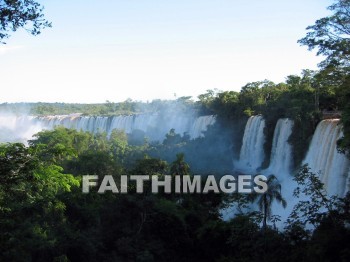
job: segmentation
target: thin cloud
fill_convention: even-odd
[[[22,46],[0,46],[0,55],[4,55],[15,50],[21,49],[24,47]]]

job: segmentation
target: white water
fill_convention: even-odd
[[[281,185],[281,191],[282,195],[287,202],[287,207],[284,209],[280,203],[274,202],[272,205],[272,212],[273,214],[281,216],[281,222],[276,223],[276,227],[283,228],[283,222],[286,221],[295,204],[299,201],[293,195],[293,190],[297,187],[297,183],[293,179],[291,172],[292,172],[292,148],[288,140],[292,132],[293,125],[293,121],[289,119],[283,118],[284,119],[279,119],[275,127],[271,151],[270,164],[268,168],[262,172],[264,176],[269,176],[271,174],[275,175]]]
[[[161,141],[165,139],[165,135],[171,129],[175,129],[175,132],[182,135],[187,132],[193,140],[194,139],[203,136],[203,132],[207,130],[208,125],[215,124],[215,116],[203,116],[199,117],[178,115],[166,116],[158,114],[121,115],[108,117],[100,116],[83,116],[79,114],[72,114],[70,115],[59,115],[38,117],[26,116],[17,117],[12,115],[0,116],[0,142],[16,142],[14,141],[24,142],[32,137],[36,133],[42,130],[51,130],[58,126],[95,133],[102,132],[109,134],[115,129],[122,130],[129,134],[136,130],[142,130],[152,141],[156,140]]]
[[[350,162],[345,155],[338,152],[337,149],[337,140],[343,136],[339,123],[339,119],[330,119],[328,120],[324,120],[319,123],[314,134],[306,157],[303,163],[308,164],[311,170],[316,173],[319,173],[321,181],[325,184],[325,189],[329,195],[336,195],[343,196],[349,189],[348,182],[349,184]]]
[[[27,140],[31,138],[34,134],[42,130],[40,124],[33,123],[33,117],[15,117],[12,115],[0,115],[0,143],[11,142],[21,142],[26,144]]]
[[[293,125],[293,121],[289,119],[283,118],[285,119],[279,119],[276,125],[274,132],[269,168],[267,170],[271,173],[275,175],[280,181],[285,177],[289,175],[291,171],[292,165],[292,148],[288,140],[292,132]]]
[[[216,120],[215,116],[211,115],[207,116],[203,116],[196,118],[194,122],[189,131],[189,134],[191,138],[193,138],[204,137],[203,132],[207,130],[208,126],[212,125],[214,124]]]
[[[349,183],[350,167],[349,161],[344,154],[337,153],[337,140],[342,137],[342,133],[338,118],[332,120],[324,120],[319,123],[314,134],[306,157],[303,162],[303,164],[308,163],[312,172],[316,173],[320,172],[320,178],[324,185],[328,195],[334,195],[336,194],[341,197],[349,190],[348,183]],[[278,227],[283,227],[282,222],[286,220],[296,203],[301,200],[307,201],[311,201],[310,198],[304,195],[300,195],[300,199],[293,197],[293,190],[297,187],[297,183],[293,180],[293,176],[288,174],[291,173],[282,171],[276,174],[282,186],[282,194],[287,202],[287,208],[283,209],[281,205],[274,203],[272,206],[273,213],[281,216],[281,222],[277,224]],[[286,147],[289,145],[285,142],[286,150],[282,153],[285,154],[290,150]],[[309,225],[311,230],[312,225]],[[286,164],[288,160],[283,163]]]
[[[260,172],[267,177],[271,174],[275,175],[281,184],[283,197],[285,198],[288,204],[286,210],[279,204],[274,202],[272,205],[272,212],[276,215],[280,215],[282,222],[286,220],[294,205],[297,201],[293,196],[293,191],[297,184],[292,179],[291,171],[292,165],[292,146],[287,142],[292,132],[293,124],[293,120],[285,119],[279,119],[275,127],[271,151],[270,164],[268,168]],[[264,158],[263,146],[265,141],[264,131],[265,123],[261,116],[250,117],[245,128],[240,155],[240,160],[238,164],[238,169],[242,170],[249,173],[256,174],[256,170],[260,168]],[[283,228],[283,222],[276,223],[276,227]],[[232,215],[234,213],[234,209],[226,211]],[[252,205],[251,209],[257,209],[256,205]],[[226,219],[228,214],[223,213]]]
[[[345,155],[337,152],[337,140],[343,136],[339,123],[339,119],[325,120],[320,122],[315,131],[306,157],[302,164],[308,163],[312,172],[320,173],[320,179],[325,185],[325,189],[329,195],[337,195],[341,197],[350,190],[350,161]],[[287,208],[285,209],[279,204],[275,202],[272,205],[272,213],[281,216],[281,221],[275,225],[279,228],[283,228],[283,222],[286,220],[296,203],[301,200],[294,197],[293,192],[297,185],[293,178],[291,167],[293,162],[291,145],[288,142],[293,126],[293,121],[286,119],[280,119],[277,123],[275,128],[272,147],[269,167],[261,172],[265,177],[274,174],[278,179],[282,188],[282,196],[287,200]],[[252,174],[260,167],[263,157],[261,151],[264,139],[263,137],[262,118],[258,116],[249,118],[245,129],[238,168]],[[226,219],[233,216],[235,208],[223,212]],[[306,196],[300,196],[305,200],[309,200]],[[251,208],[256,209],[257,207],[252,204]]]
[[[264,152],[265,134],[264,136],[265,121],[262,116],[251,116],[248,120],[245,128],[242,145],[240,153],[239,161],[236,165],[238,169],[250,171],[254,171],[259,168],[264,160],[265,155]]]

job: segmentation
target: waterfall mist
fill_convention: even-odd
[[[33,117],[29,116],[25,114],[18,116],[11,112],[0,112],[0,143],[11,142],[20,142],[26,144],[27,140],[31,139],[33,135],[42,130],[41,124],[33,121]]]
[[[167,116],[163,114],[155,113],[148,114],[109,116],[82,116],[77,114],[62,116],[54,116],[34,117],[34,122],[43,126],[43,128],[51,130],[56,126],[64,126],[64,127],[93,133],[104,132],[109,134],[115,129],[123,130],[125,133],[130,134],[137,130],[141,131],[152,141],[161,141],[165,139],[165,135],[172,129],[175,129],[175,132],[182,135],[187,134],[193,139],[202,136],[202,132],[206,131],[207,127],[215,123],[215,116],[202,116],[198,118],[194,115],[190,115],[186,116],[182,115],[171,115]]]
[[[42,130],[51,130],[58,126],[94,133],[105,132],[109,136],[114,129],[121,130],[131,136],[135,131],[137,135],[146,137],[151,141],[163,142],[167,134],[172,128],[176,134],[187,135],[191,139],[202,137],[208,126],[212,125],[216,122],[216,117],[211,115],[207,116],[199,116],[197,111],[183,101],[170,101],[168,102],[158,102],[155,111],[149,112],[146,110],[141,113],[125,115],[101,116],[87,116],[79,113],[75,113],[67,115],[30,116],[28,113],[30,110],[21,104],[21,108],[20,112],[13,113],[8,110],[1,110],[0,115],[0,142],[24,142],[32,137],[32,135]],[[141,111],[145,105],[141,104],[135,109],[136,113]]]

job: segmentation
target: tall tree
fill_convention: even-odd
[[[37,2],[32,0],[0,0],[0,43],[5,44],[4,40],[10,36],[10,31],[14,32],[19,28],[23,28],[34,36],[40,34],[42,29],[46,27],[51,27],[51,23],[47,21],[44,17],[43,11],[43,7]]]
[[[186,163],[184,157],[186,156],[182,153],[180,153],[176,155],[176,160],[171,164],[170,171],[172,175],[182,175],[180,176],[190,175],[190,168],[188,164]]]
[[[337,0],[337,2],[327,8],[334,13],[330,16],[322,18],[316,21],[314,25],[307,27],[308,32],[305,37],[299,40],[298,42],[309,47],[310,50],[317,48],[318,50],[317,54],[327,56],[325,65],[332,63],[349,67],[350,51],[350,0]]]
[[[350,74],[350,0],[338,0],[333,4],[327,8],[332,11],[332,15],[317,20],[314,25],[307,27],[308,32],[305,37],[299,40],[300,44],[308,46],[310,50],[314,49],[318,49],[317,55],[325,55],[326,58],[320,65],[323,71],[328,75],[333,77],[333,81],[336,85],[337,95],[340,102],[340,110],[343,110],[342,119],[344,137],[339,141],[340,149],[345,152],[345,151],[350,152],[350,108],[349,104],[350,92],[349,88]]]

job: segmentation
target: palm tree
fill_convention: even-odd
[[[263,229],[266,229],[267,225],[267,220],[269,220],[270,221],[272,213],[271,208],[273,201],[275,200],[279,203],[281,203],[284,208],[288,205],[287,204],[286,200],[282,197],[281,190],[281,185],[278,181],[278,180],[274,175],[270,175],[267,179],[266,183],[268,188],[265,193],[259,194],[260,193],[255,193],[251,195],[251,201],[254,202],[257,200],[257,205],[258,203],[259,208],[263,215]]]
[[[176,155],[176,160],[171,164],[171,168],[170,171],[172,175],[182,175],[180,176],[190,175],[190,168],[188,164],[186,163],[184,157],[186,156],[182,153],[180,153]]]

